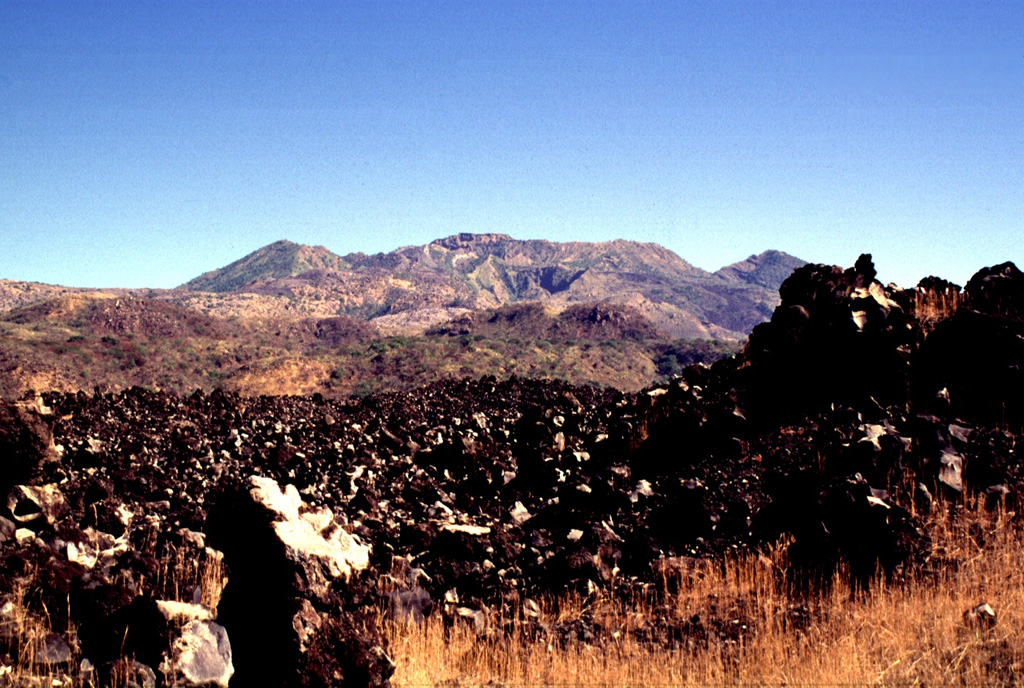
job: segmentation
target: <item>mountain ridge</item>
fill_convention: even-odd
[[[310,247],[284,240],[270,244],[220,269],[205,273],[174,290],[182,303],[202,299],[195,294],[208,292],[233,296],[245,294],[269,298],[284,297],[298,302],[319,301],[326,311],[372,321],[383,317],[396,329],[414,321],[420,330],[467,311],[491,309],[511,304],[538,301],[561,310],[575,304],[608,302],[635,308],[669,337],[741,340],[757,324],[767,319],[778,302],[777,289],[783,279],[804,261],[779,251],[768,251],[713,273],[699,269],[662,245],[618,239],[606,242],[556,242],[545,240],[517,240],[508,235],[463,233],[437,239],[423,246],[405,246],[386,253],[335,255],[322,246]]]

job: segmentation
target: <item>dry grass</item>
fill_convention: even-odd
[[[838,573],[830,592],[799,600],[785,592],[785,558],[781,547],[768,556],[752,557],[693,572],[683,578],[679,591],[671,596],[668,609],[652,609],[651,603],[623,604],[606,599],[591,600],[588,610],[577,599],[550,606],[543,620],[550,624],[584,613],[601,622],[606,632],[600,641],[588,644],[527,638],[521,624],[510,634],[482,638],[461,627],[445,636],[442,621],[435,616],[423,625],[387,623],[391,652],[398,666],[393,682],[397,688],[428,686],[688,686],[729,685],[814,686],[829,685],[983,686],[1024,685],[1024,540],[1012,514],[989,515],[974,511],[955,520],[941,515],[930,524],[934,540],[932,565],[911,580],[888,584],[880,577],[870,592],[852,592],[847,575]],[[690,637],[674,644],[645,642],[652,620],[660,612],[681,621],[700,613],[706,627],[720,628],[705,642]],[[967,622],[963,613],[986,601],[997,613],[997,623],[989,628]]]
[[[186,543],[179,546],[166,546],[163,556],[158,557],[159,565],[156,579],[152,585],[152,593],[156,599],[198,603],[212,610],[216,610],[228,579],[222,553],[211,549],[198,547],[193,543]]]
[[[46,609],[33,609],[27,602],[33,591],[30,584],[17,586],[12,594],[0,600],[0,687],[85,688],[96,685],[95,666],[77,660],[79,647],[76,629],[73,625],[64,632],[56,632]],[[216,608],[227,579],[222,555],[214,550],[200,549],[192,542],[175,547],[167,547],[159,559],[159,568],[154,581],[140,580],[140,587],[149,591],[158,599],[182,602],[198,602],[211,609]],[[69,661],[63,661],[62,648],[70,651]],[[128,684],[115,679],[113,688]]]
[[[80,671],[76,667],[52,661],[60,658],[62,647],[70,650],[78,644],[74,627],[65,633],[55,634],[45,609],[41,614],[29,610],[25,602],[31,591],[25,586],[17,586],[12,595],[0,604],[0,641],[3,647],[3,661],[0,665],[0,686],[59,686],[79,684]]]
[[[605,629],[594,642],[563,641],[557,633],[530,638],[528,625],[518,620],[493,619],[495,629],[512,628],[478,636],[465,626],[447,631],[436,613],[424,625],[384,622],[396,668],[395,688],[498,686],[706,686],[711,685],[832,686],[1007,686],[1024,684],[1024,537],[1015,514],[971,510],[953,519],[942,513],[928,524],[934,540],[932,562],[913,579],[889,583],[880,577],[869,592],[852,592],[846,573],[838,572],[828,593],[800,597],[786,593],[786,548],[717,565],[698,564],[663,582],[673,594],[626,601],[609,597],[552,599],[541,605],[541,621],[553,628],[583,618]],[[48,667],[38,661],[53,633],[45,613],[29,612],[23,601],[32,592],[24,588],[0,609],[0,633],[7,651],[0,669],[0,686],[88,686],[92,677],[77,664]],[[167,551],[159,580],[152,583],[166,598],[189,602],[199,587],[203,603],[214,607],[225,578],[218,558],[197,557],[184,549]],[[965,622],[964,611],[987,601],[998,615],[990,629]],[[689,628],[706,630],[671,638],[660,618],[684,627],[698,614],[701,620]],[[74,649],[77,642],[73,628],[60,636]]]

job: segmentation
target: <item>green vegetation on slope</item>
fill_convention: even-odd
[[[103,295],[69,297],[17,310],[0,319],[0,396],[14,399],[29,390],[118,390],[137,385],[179,392],[220,387],[246,394],[321,394],[339,399],[381,391],[411,389],[443,378],[490,375],[503,379],[512,375],[563,379],[576,383],[636,390],[675,374],[688,363],[710,361],[737,351],[738,344],[661,339],[638,315],[604,307],[576,307],[556,317],[530,306],[519,306],[477,319],[486,325],[478,332],[453,326],[428,335],[412,337],[381,337],[368,324],[345,317],[314,319],[221,320],[163,302],[139,298],[117,299]]]
[[[260,280],[289,278],[317,270],[342,270],[349,267],[345,260],[320,246],[312,247],[282,240],[262,248],[223,268],[206,273],[182,285],[188,289],[215,292],[226,292],[235,290]]]

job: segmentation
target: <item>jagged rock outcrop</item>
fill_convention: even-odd
[[[48,464],[53,465],[61,456],[54,443],[51,426],[53,412],[38,398],[10,403],[0,401],[0,454],[3,458],[3,469],[0,473],[0,495],[7,495],[14,485],[26,483]]]
[[[965,305],[976,312],[1017,321],[1024,321],[1024,275],[1011,261],[980,270],[969,280],[964,290]]]
[[[1024,422],[1024,276],[1011,262],[978,271],[965,287],[960,307],[953,316],[940,323],[922,344],[914,362],[913,395],[920,406],[937,415],[946,415],[972,423],[985,422],[996,418],[1002,426],[1020,428]]]
[[[782,302],[768,323],[756,327],[738,361],[741,372],[739,392],[747,404],[773,419],[792,413],[797,414],[835,402],[861,404],[872,398],[885,405],[906,400],[910,350],[915,343],[914,328],[892,290],[877,282],[870,255],[862,255],[852,269],[807,264],[797,270],[779,289]]]

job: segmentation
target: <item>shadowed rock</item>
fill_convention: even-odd
[[[385,685],[393,669],[380,645],[380,638],[362,605],[361,583],[356,574],[368,565],[369,548],[342,528],[329,509],[311,507],[303,502],[292,484],[282,490],[271,478],[252,477],[244,483],[225,489],[205,524],[210,544],[223,552],[231,574],[219,607],[219,619],[231,637],[236,673],[231,686],[360,686]]]

